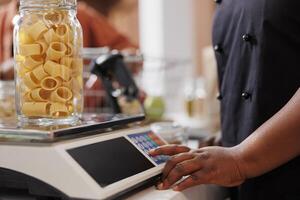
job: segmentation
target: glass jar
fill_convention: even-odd
[[[42,124],[64,124],[78,121],[82,113],[83,107],[83,80],[82,76],[83,72],[83,61],[81,55],[81,51],[83,42],[81,25],[76,17],[76,0],[20,0],[20,14],[15,23],[14,34],[15,81],[16,83],[16,110],[19,121],[27,123]]]
[[[10,118],[14,118],[15,116],[15,85],[13,81],[0,81],[0,122],[3,121],[4,121]]]

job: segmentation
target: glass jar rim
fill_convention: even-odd
[[[77,4],[77,0],[20,0],[20,5],[19,9],[21,10],[32,9],[47,9],[56,8],[60,8],[65,9],[63,8],[70,9],[76,9]]]

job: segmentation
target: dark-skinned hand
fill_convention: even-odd
[[[151,156],[164,155],[173,156],[167,162],[164,169],[163,168],[162,182],[158,184],[157,189],[163,190],[172,188],[176,191],[181,191],[196,185],[207,184],[214,184],[228,187],[237,186],[244,182],[245,177],[239,168],[238,160],[233,149],[220,147],[207,147],[196,150],[190,150],[188,147],[172,145],[166,145],[149,152]]]

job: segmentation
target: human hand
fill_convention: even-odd
[[[214,184],[228,187],[237,186],[244,182],[245,176],[240,169],[237,156],[234,150],[230,148],[216,147],[206,147],[201,149],[190,151],[180,151],[183,147],[171,146],[164,146],[150,152],[150,156],[165,155],[174,155],[166,164],[163,170],[162,181],[158,186],[158,189],[162,190],[172,188],[176,191],[180,191],[196,185],[205,184]],[[180,181],[183,177],[184,179]],[[180,154],[175,155],[176,153]]]

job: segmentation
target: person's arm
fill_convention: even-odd
[[[207,147],[195,151],[191,151],[187,148],[172,146],[167,146],[156,149],[150,153],[153,156],[161,154],[168,155],[175,155],[167,163],[163,171],[162,183],[157,187],[160,189],[167,189],[176,184],[174,189],[180,191],[192,186],[202,184],[216,184],[224,186],[236,186],[241,184],[248,178],[258,176],[271,170],[279,166],[300,155],[300,88],[284,108],[259,128],[241,144],[231,148],[213,147]],[[179,183],[175,184],[177,182],[184,176],[189,176]]]
[[[300,90],[299,88],[294,97],[289,101],[287,105],[274,116],[264,124],[243,142],[239,145],[233,148],[234,151],[238,152],[238,159],[240,167],[244,172],[247,178],[258,176],[271,170],[279,166],[300,155]]]
[[[130,42],[128,38],[122,34],[115,28],[111,25],[106,17],[102,15],[94,9],[90,7],[84,3],[80,3],[78,6],[78,12],[77,16],[83,28],[85,45],[88,47],[102,47],[106,46],[112,49],[122,50],[127,49],[137,49],[137,46],[131,42]]]

